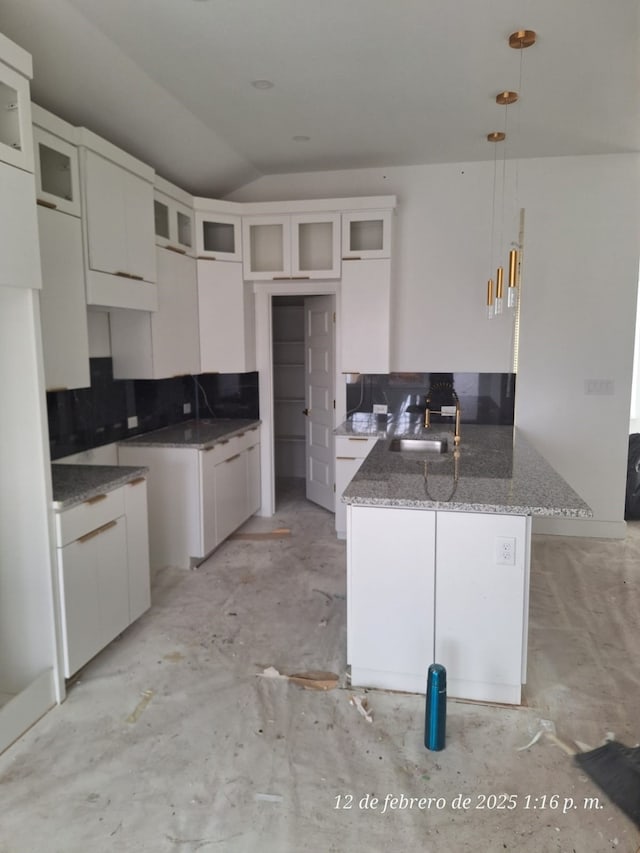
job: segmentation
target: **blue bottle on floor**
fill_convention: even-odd
[[[446,670],[444,666],[434,663],[429,668],[427,678],[426,709],[425,720],[425,748],[436,751],[444,749],[445,745],[446,721]]]

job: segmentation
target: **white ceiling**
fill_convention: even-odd
[[[91,129],[154,166],[157,172],[195,194],[221,196],[263,174],[304,171],[493,159],[495,150],[485,134],[508,127],[507,156],[529,157],[640,151],[639,0],[0,0],[0,31],[32,53],[34,62],[33,100],[71,122]],[[508,48],[508,34],[523,27],[538,32],[538,43],[524,52]],[[508,109],[495,104],[495,95],[504,89],[519,89],[522,62],[521,101]],[[259,91],[250,84],[259,78],[273,81],[274,88]],[[294,142],[296,135],[310,136],[309,142]]]

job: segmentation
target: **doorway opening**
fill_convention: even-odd
[[[334,447],[333,434],[335,414],[335,300],[333,295],[284,294],[271,296],[271,332],[270,349],[273,426],[272,439],[272,460],[274,509],[293,495],[310,500],[334,512]]]

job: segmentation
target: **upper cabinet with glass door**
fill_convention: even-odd
[[[348,260],[387,258],[391,256],[391,244],[392,210],[362,210],[342,213],[342,260]]]
[[[0,33],[0,161],[29,172],[34,170],[29,81],[32,76],[32,57],[24,50]]]
[[[195,238],[193,200],[189,194],[156,175],[154,194],[154,220],[156,245],[160,246],[180,254],[195,256]]]
[[[240,211],[243,205],[237,203],[213,200],[202,198],[194,198],[196,225],[196,246],[198,259],[238,262],[242,262],[241,223]]]
[[[245,280],[287,280],[332,279],[340,277],[340,214],[335,212],[305,213],[279,213],[243,216],[244,276]]]
[[[33,104],[32,110],[35,170],[36,184],[36,200],[39,205],[60,211],[77,217],[81,217],[81,210],[78,154],[75,142],[75,128],[47,111]]]

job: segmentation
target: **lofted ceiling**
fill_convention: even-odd
[[[76,125],[88,127],[153,166],[159,174],[197,195],[222,196],[263,174],[493,159],[495,149],[485,138],[490,131],[508,129],[507,156],[532,157],[633,152],[640,149],[639,0],[264,0],[0,0],[0,31],[30,52],[34,60],[33,100]],[[525,51],[510,49],[507,40],[512,31],[527,28],[538,32],[537,44]],[[519,103],[505,109],[494,103],[497,92],[522,89]],[[269,80],[274,86],[262,90],[251,85],[256,80]]]

